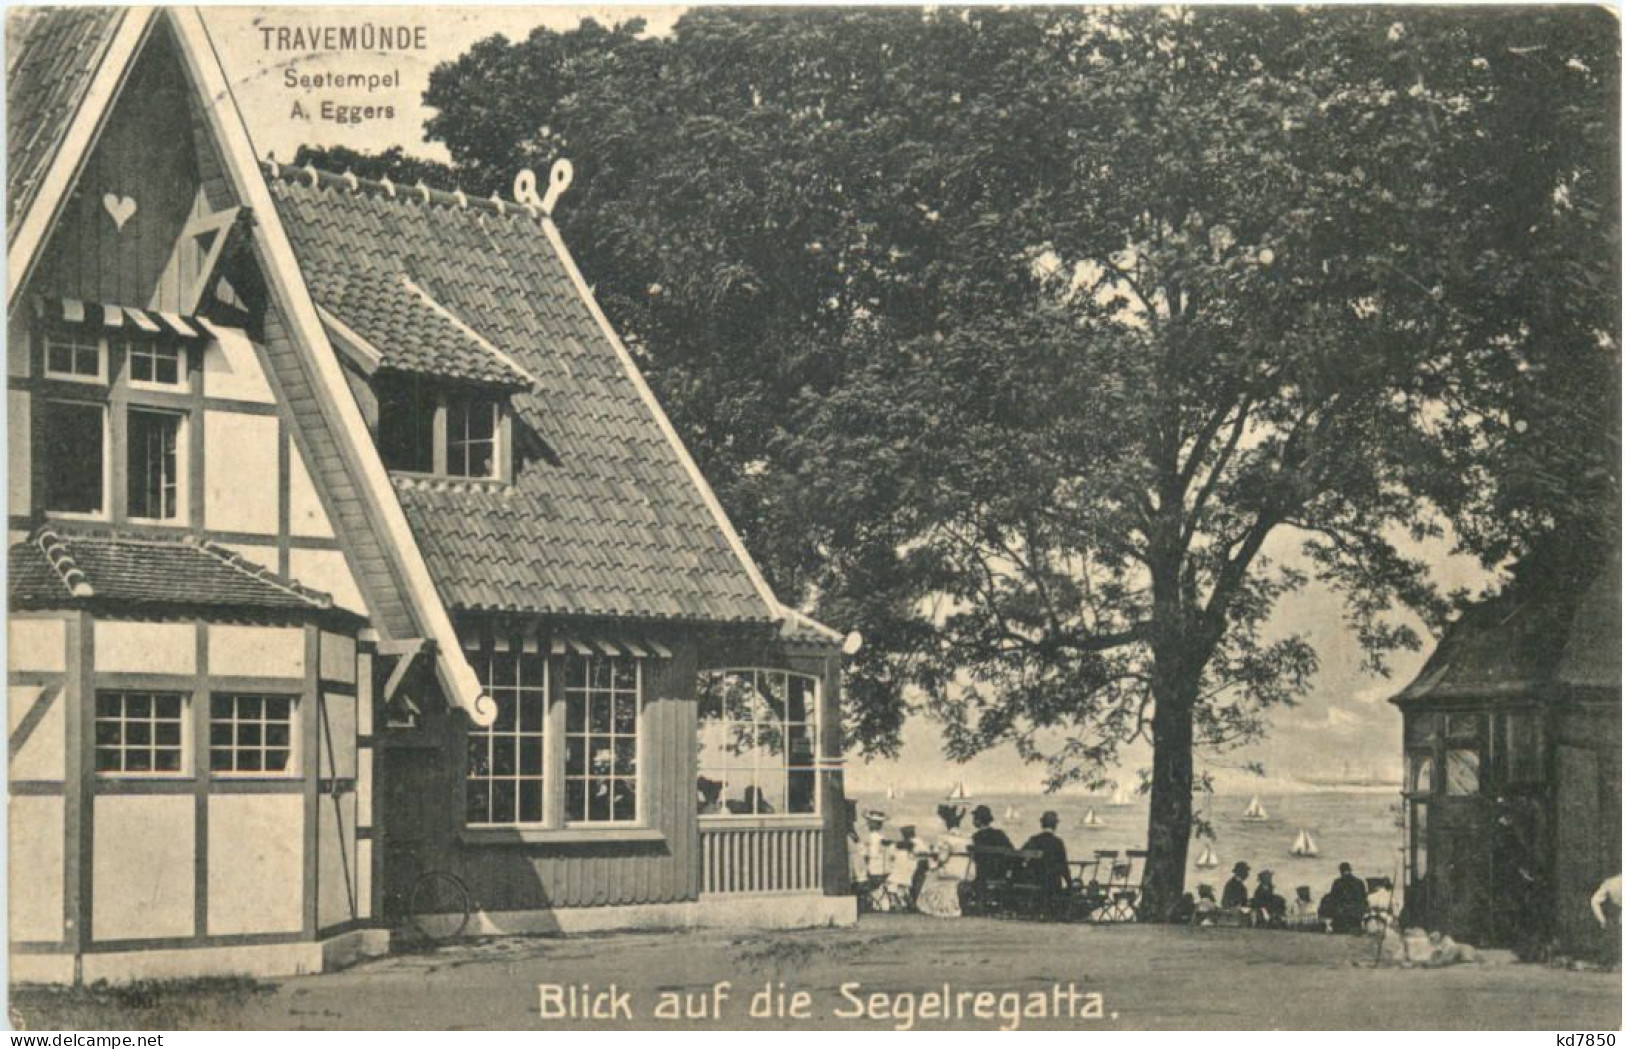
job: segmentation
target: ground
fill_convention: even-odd
[[[286,1029],[532,1029],[542,1027],[674,1027],[893,1028],[904,1023],[895,1017],[840,1018],[833,1013],[855,1011],[838,990],[843,983],[861,983],[861,996],[884,991],[890,1011],[924,1011],[924,992],[940,992],[945,982],[964,1011],[960,1020],[914,1019],[920,1028],[1052,1028],[1075,1029],[1472,1029],[1615,1030],[1621,1026],[1621,982],[1619,972],[1572,971],[1504,962],[1428,970],[1373,967],[1373,941],[1302,933],[1144,926],[1068,926],[886,915],[867,917],[855,928],[773,932],[627,933],[569,938],[503,938],[378,959],[341,972],[272,982],[247,990],[239,981],[205,984],[187,1000],[178,988],[149,988],[136,995],[14,989],[11,1014],[18,1025],[34,1029],[87,1028],[91,1022],[131,1029],[173,1027],[186,1008],[196,1019],[181,1026]],[[538,985],[549,983],[624,990],[633,1020],[542,1019]],[[807,1020],[750,1019],[752,994],[770,985],[776,1005],[781,984],[786,995],[802,989],[810,996]],[[663,993],[678,992],[677,1001],[710,1012],[716,984],[729,982],[719,1019],[665,1021],[653,1015]],[[1079,992],[1058,1018],[1030,1015],[1055,1010],[1054,986]],[[995,992],[978,1018],[972,992]],[[1029,1016],[1010,1018],[1012,1006]]]

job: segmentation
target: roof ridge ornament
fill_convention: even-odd
[[[421,195],[424,204],[427,205],[432,202],[431,191],[424,181],[420,178],[414,187]]]
[[[549,183],[545,197],[538,196],[536,175],[532,169],[523,169],[516,174],[513,187],[513,195],[516,202],[530,210],[534,216],[537,212],[550,216],[558,200],[570,185],[573,179],[573,165],[567,158],[558,158],[553,164],[549,174]]]
[[[351,168],[347,168],[342,177],[353,194],[359,191],[359,180]]]
[[[455,189],[454,196],[458,203],[459,207],[466,210],[468,206],[468,199],[465,193],[459,188]]]
[[[310,188],[318,190],[320,186],[319,173],[312,163],[308,162],[301,170],[308,176],[310,183]]]
[[[276,159],[273,151],[267,151],[266,161],[270,170],[270,174],[273,179],[281,177],[281,166]]]
[[[386,174],[380,179],[380,185],[391,199],[396,198],[396,187]]]

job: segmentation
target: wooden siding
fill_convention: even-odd
[[[199,197],[203,166],[219,171],[212,155],[200,166],[189,89],[167,30],[159,29],[141,57],[73,191],[51,236],[32,288],[42,294],[132,306],[182,310],[188,263],[195,267],[196,245],[181,245],[181,266],[171,266],[184,224],[207,205]],[[120,228],[103,200],[106,195],[135,202],[135,210]]]
[[[702,891],[709,893],[781,893],[818,891],[823,885],[823,829],[820,825],[744,827],[710,824],[701,828],[702,858]]]

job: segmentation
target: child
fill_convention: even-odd
[[[1221,909],[1219,904],[1214,895],[1214,890],[1211,884],[1199,884],[1198,891],[1192,922],[1199,926],[1210,926],[1214,924],[1216,917]]]

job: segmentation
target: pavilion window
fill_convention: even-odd
[[[287,695],[240,694],[216,694],[211,697],[209,736],[211,774],[218,775],[282,776],[295,772],[293,759],[297,697]]]
[[[499,407],[495,400],[471,396],[461,396],[446,399],[446,472],[451,476],[489,478],[496,475]]]
[[[107,410],[104,404],[72,401],[50,401],[45,403],[41,445],[46,511],[100,516],[107,511]]]
[[[470,654],[470,661],[487,693],[497,705],[497,717],[491,726],[469,732],[467,739],[468,750],[465,821],[470,825],[541,825],[545,819],[544,788],[547,780],[545,739],[548,710],[548,667],[545,655],[511,651]]]
[[[176,775],[184,772],[186,699],[182,693],[106,691],[97,693],[94,726],[95,770],[101,775]]]
[[[390,374],[377,377],[378,415],[377,441],[383,462],[390,470],[478,479],[495,479],[505,476],[503,406],[500,398],[459,387],[447,390],[420,376]]]
[[[782,671],[739,669],[701,673],[699,684],[699,746],[697,800],[701,816],[815,815],[819,810],[817,731],[819,720],[819,682],[815,677]]]
[[[44,370],[47,378],[93,383],[107,383],[106,341],[94,336],[78,332],[56,331],[44,335]]]
[[[635,823],[639,818],[638,795],[639,742],[641,713],[641,663],[634,658],[572,655],[566,659],[565,704],[564,820],[568,824]]]
[[[127,346],[128,377],[132,384],[169,388],[183,387],[187,379],[186,354],[184,349],[175,344],[151,340],[133,340]]]

